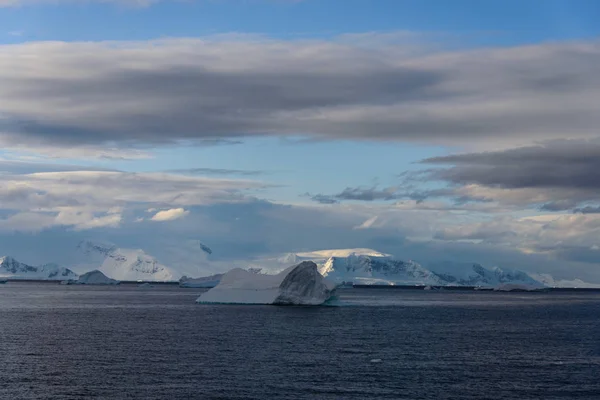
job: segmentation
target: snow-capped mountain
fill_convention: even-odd
[[[87,241],[83,241],[78,245],[78,249],[88,257],[88,266],[97,269],[102,272],[108,277],[122,281],[135,281],[139,280],[150,281],[169,281],[176,280],[182,275],[172,269],[161,264],[153,257],[147,254],[142,249],[127,249],[119,248],[113,245]]]
[[[306,260],[312,260],[317,263],[321,274],[339,283],[344,282],[351,282],[358,284],[453,286],[497,287],[504,285],[520,285],[534,288],[551,287],[600,287],[600,285],[590,284],[579,280],[569,281],[558,281],[546,274],[531,274],[514,269],[486,268],[479,264],[458,264],[450,263],[433,265],[426,267],[414,261],[403,261],[386,254],[370,249],[333,249],[299,253],[288,253],[276,258],[265,259],[263,263],[269,270],[276,270],[277,266],[282,267]]]
[[[319,272],[324,276],[338,282],[342,281],[366,284],[399,283],[410,285],[445,285],[446,281],[442,279],[433,272],[427,269],[415,262],[396,260],[388,256],[357,255],[354,253],[346,257],[330,257],[323,263],[319,265]]]
[[[596,288],[600,287],[600,284],[596,284],[583,281],[579,279],[570,280],[566,280],[556,279],[548,274],[529,274],[533,277],[538,281],[543,283],[545,286],[550,287],[576,288]]]
[[[513,270],[504,270],[500,268],[487,269],[478,264],[474,264],[465,270],[456,268],[451,272],[440,272],[429,269],[413,261],[401,261],[389,256],[379,256],[351,254],[347,257],[332,257],[321,264],[319,270],[325,276],[339,282],[343,281],[364,284],[391,284],[414,285],[459,286],[469,286],[496,287],[503,284],[519,284],[534,287],[544,287],[545,285],[523,271]]]
[[[479,264],[473,264],[469,270],[462,274],[457,271],[450,274],[439,272],[435,274],[450,285],[463,286],[473,286],[494,287],[506,284],[518,284],[536,287],[542,287],[547,286],[527,273],[522,271],[511,269],[502,269],[498,267],[487,269]]]
[[[9,256],[0,257],[0,277],[11,279],[55,280],[76,279],[78,275],[69,269],[53,264],[47,264],[40,266],[31,266],[20,262]]]

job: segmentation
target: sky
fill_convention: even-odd
[[[199,264],[198,239],[210,247],[221,265],[295,252],[337,248],[370,248],[427,265],[470,263],[548,273],[558,278],[600,282],[600,160],[600,78],[597,72],[600,61],[600,4],[594,0],[447,1],[443,0],[199,0],[178,1],[126,0],[0,0],[0,253],[31,264],[51,262],[72,266],[71,256],[80,240],[106,241],[125,248],[139,248],[181,272]]]

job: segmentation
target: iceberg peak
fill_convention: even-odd
[[[258,274],[239,268],[232,269],[223,276],[219,284],[202,295],[197,299],[197,303],[250,304],[297,305],[321,305],[331,298],[335,289],[335,285],[321,275],[315,263],[310,261],[305,261],[297,265],[288,268],[276,275]]]

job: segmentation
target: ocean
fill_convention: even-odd
[[[361,289],[342,289],[335,307],[306,307],[199,305],[194,302],[202,290],[165,285],[143,288],[133,284],[112,287],[62,286],[55,283],[12,282],[0,286],[0,399],[408,399],[600,399],[600,292],[511,293]]]

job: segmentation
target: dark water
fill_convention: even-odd
[[[143,289],[136,286],[104,287],[61,286],[56,284],[11,283],[0,286],[0,399],[70,399],[91,398],[114,399],[371,399],[600,399],[600,295],[596,293],[472,293],[350,289],[341,292],[341,300],[350,306],[317,308],[195,305],[194,301],[200,291],[166,286]]]

